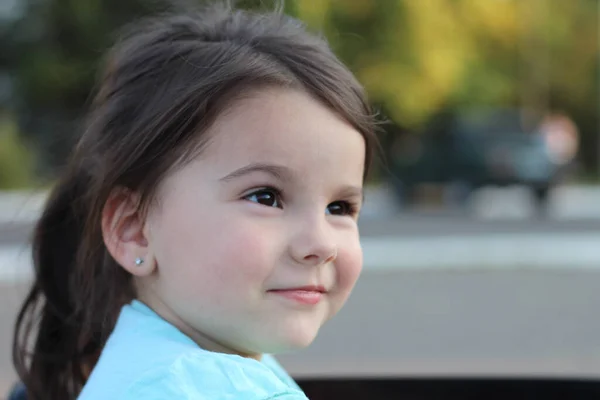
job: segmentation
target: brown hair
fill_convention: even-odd
[[[365,177],[371,161],[375,139],[374,120],[361,87],[347,68],[338,61],[324,39],[308,33],[300,22],[284,15],[279,11],[263,13],[235,10],[227,6],[217,6],[198,12],[181,15],[167,15],[141,21],[130,27],[110,52],[84,132],[62,177],[53,189],[34,232],[33,245],[35,280],[18,316],[14,333],[13,356],[17,371],[27,387],[29,398],[35,400],[75,399],[114,325],[120,308],[135,297],[131,276],[112,259],[104,246],[100,224],[102,210],[110,192],[117,187],[124,187],[141,194],[142,208],[152,200],[156,187],[166,174],[198,154],[205,140],[202,135],[219,114],[241,93],[270,84],[302,89],[344,118],[365,137],[367,152]]]

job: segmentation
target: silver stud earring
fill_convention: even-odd
[[[136,257],[135,264],[138,266],[142,265],[144,263],[144,259],[143,259],[139,257],[137,259]]]

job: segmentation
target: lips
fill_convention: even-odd
[[[311,286],[306,286],[282,289],[269,290],[269,292],[288,300],[298,303],[310,305],[315,305],[319,303],[326,292],[326,289],[322,286],[317,286],[309,285]]]
[[[307,291],[325,293],[326,291],[325,287],[321,285],[309,285],[305,286],[297,287],[282,289],[276,289],[272,291],[284,291],[288,290],[301,291]]]

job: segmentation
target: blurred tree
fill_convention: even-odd
[[[33,155],[23,142],[21,137],[17,133],[17,128],[15,123],[6,115],[0,113],[0,189],[18,189],[33,186],[36,182],[33,169]]]
[[[311,26],[324,31],[335,50],[366,86],[373,102],[390,118],[403,127],[398,131],[422,129],[432,117],[445,110],[469,107],[526,107],[541,110],[557,107],[572,116],[579,127],[582,137],[583,160],[590,169],[599,158],[597,141],[598,129],[598,0],[553,1],[549,0],[287,0],[286,11],[298,16]],[[12,87],[11,104],[18,113],[22,132],[38,144],[43,167],[60,166],[66,156],[91,92],[100,57],[112,41],[115,29],[139,16],[165,10],[174,0],[21,0],[22,10],[12,23],[0,23],[0,102],[3,88]],[[238,0],[242,7],[271,7],[277,0]],[[2,70],[10,72],[11,84],[7,84]]]
[[[554,108],[564,110],[574,118],[580,129],[586,150],[582,159],[591,168],[598,159],[598,146],[585,146],[598,141],[598,0],[555,1],[549,0],[418,0],[373,1],[369,0],[307,0],[297,2],[298,15],[312,26],[324,30],[332,45],[365,85],[374,103],[381,105],[388,118],[412,130],[419,130],[435,115],[445,109],[477,107],[523,107],[542,112]]]
[[[18,117],[20,129],[37,148],[40,173],[51,177],[64,162],[72,146],[91,96],[101,57],[113,42],[117,29],[139,17],[165,11],[186,4],[205,4],[206,0],[86,0],[22,0],[22,11],[12,20],[0,21],[0,86],[3,76],[10,76],[11,88],[10,107]],[[276,0],[238,0],[237,4],[241,7],[254,9],[272,7]],[[290,13],[294,11],[294,1],[287,1],[285,11]]]
[[[12,105],[19,120],[21,131],[35,143],[40,156],[40,171],[51,176],[53,169],[63,163],[71,147],[73,138],[93,87],[100,57],[110,44],[116,29],[136,17],[150,13],[155,8],[149,1],[135,0],[49,0],[45,1],[25,0],[23,15],[14,21],[5,31],[9,37],[3,40],[3,47],[7,49],[3,62],[12,75],[13,89]]]

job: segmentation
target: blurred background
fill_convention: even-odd
[[[547,388],[558,398],[587,398],[583,390],[596,390],[600,379],[600,249],[600,1],[590,0],[286,0],[285,10],[326,35],[335,51],[364,84],[382,120],[382,152],[367,187],[366,202],[360,223],[366,270],[346,307],[323,331],[313,346],[304,351],[279,358],[295,377],[303,381],[313,398],[323,398],[340,378],[356,394],[361,389],[384,396],[382,378],[404,386],[389,386],[385,395],[411,392],[412,398],[447,398],[440,393],[482,396],[481,382],[500,398],[524,398]],[[99,60],[114,38],[115,30],[138,17],[168,9],[167,0],[0,0],[0,398],[15,378],[9,357],[13,319],[31,276],[28,248],[29,235],[49,187],[64,165],[92,93]],[[244,8],[268,8],[274,1],[250,0],[236,2]]]

